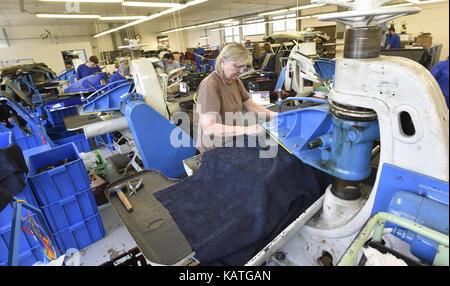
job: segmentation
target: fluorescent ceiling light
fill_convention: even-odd
[[[160,41],[164,41],[169,39],[169,37],[167,37],[158,39]]]
[[[195,0],[189,2],[185,4],[179,5],[179,6],[164,10],[164,11],[148,16],[142,19],[136,20],[125,25],[120,26],[113,29],[108,30],[95,35],[94,34],[94,38],[96,38],[125,28],[145,22],[159,17],[167,14],[172,13],[185,8],[204,2],[209,1],[207,0]]]
[[[204,36],[199,38],[202,40],[204,40],[209,38],[209,36]]]
[[[207,1],[209,0],[193,0],[195,1],[191,1],[185,4],[188,6],[191,6],[196,5]]]
[[[307,5],[291,8],[288,10],[292,11],[301,10],[305,9],[312,8],[320,7],[325,5],[327,4],[319,3],[321,4],[317,3],[319,4],[313,4]]]
[[[186,30],[190,29],[203,27],[218,24],[228,24],[233,22],[235,20],[233,19],[227,19],[225,20],[221,20],[219,21],[202,24],[190,26],[178,28],[167,31],[161,32],[162,34],[166,34],[179,31]]]
[[[100,15],[92,15],[74,14],[36,14],[37,17],[42,18],[56,18],[75,19],[95,19],[100,18]]]
[[[124,6],[143,7],[154,7],[158,8],[165,7],[172,7],[170,8],[182,6],[182,4],[172,3],[153,2],[143,2],[129,1],[125,1],[121,4]]]
[[[268,12],[266,12],[258,14],[258,16],[263,16],[276,14],[283,13],[288,11],[288,9],[283,9],[281,10],[274,11]]]
[[[120,3],[124,0],[72,0],[74,1],[69,1],[72,2],[89,3]],[[70,2],[67,0],[39,0],[39,2]]]
[[[146,18],[146,16],[113,16],[109,17],[100,17],[100,20],[105,21],[122,20],[136,20]]]

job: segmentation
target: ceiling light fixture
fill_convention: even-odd
[[[125,25],[120,26],[100,33],[93,36],[95,38],[120,30],[125,28],[145,22],[162,16],[171,13],[175,12],[188,7],[208,1],[209,0],[194,0],[182,5],[168,9],[167,9],[163,11],[146,17],[142,19],[136,20]]]
[[[122,20],[136,20],[146,18],[146,16],[109,16],[107,17],[100,17],[99,21],[100,20],[105,21]]]
[[[281,9],[283,10],[279,10],[268,12],[266,12],[258,14],[258,16],[263,16],[277,14],[283,13],[288,11],[288,9]]]
[[[174,32],[196,28],[198,28],[212,25],[217,24],[226,24],[231,23],[235,20],[233,19],[225,19],[227,20],[222,20],[214,22],[207,23],[190,26],[178,28],[166,31],[161,32],[162,34],[166,34]]]
[[[172,8],[182,6],[182,4],[172,3],[154,2],[143,2],[129,1],[125,1],[121,4],[124,6],[141,7],[152,7],[159,8],[166,7],[170,7]]]

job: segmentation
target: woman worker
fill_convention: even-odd
[[[242,74],[247,65],[249,59],[247,50],[243,45],[236,43],[231,43],[224,48],[216,59],[215,71],[208,76],[201,82],[197,91],[197,111],[199,115],[199,120],[196,147],[202,152],[208,151],[218,147],[223,147],[225,143],[231,141],[234,136],[249,135],[257,135],[264,134],[265,130],[255,121],[253,125],[243,126],[242,122],[238,122],[243,110],[253,113],[263,114],[268,121],[277,114],[255,103],[251,98],[238,77]],[[239,118],[232,122],[227,122],[232,114],[234,119]]]

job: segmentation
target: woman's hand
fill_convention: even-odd
[[[246,127],[245,132],[246,135],[255,135],[257,136],[265,134],[265,129],[263,128],[258,124],[250,126],[248,126]]]

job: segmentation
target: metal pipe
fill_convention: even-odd
[[[87,125],[83,128],[86,138],[90,138],[121,130],[129,128],[126,118],[127,117],[118,117],[120,118],[115,118],[113,119],[95,123]]]

